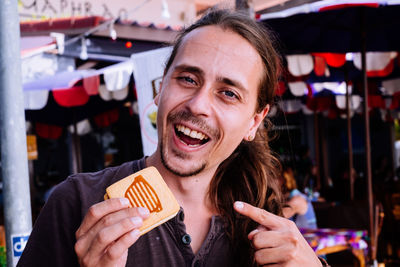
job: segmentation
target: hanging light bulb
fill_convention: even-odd
[[[116,40],[117,38],[117,33],[114,27],[114,22],[112,22],[109,27],[109,31],[110,37],[112,40]]]
[[[345,56],[346,61],[353,61],[354,57],[354,53],[348,52],[350,53],[346,53]]]
[[[88,58],[87,47],[85,38],[81,38],[81,46],[80,59],[83,60],[87,60]]]
[[[161,14],[163,18],[168,19],[170,18],[170,14],[167,1],[166,0],[162,0],[162,14]]]
[[[127,41],[125,44],[125,47],[129,49],[132,48],[133,45],[131,41]]]

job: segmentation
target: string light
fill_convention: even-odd
[[[351,52],[345,54],[346,61],[353,61],[354,57],[354,53],[349,53]]]
[[[112,19],[101,24],[75,37],[70,39],[64,43],[64,47],[72,44],[78,41],[82,38],[86,38],[95,33],[99,31],[104,30],[112,24],[116,22],[121,17],[117,17],[117,18]],[[127,14],[132,14],[135,12],[147,3],[153,0],[143,0],[142,2],[131,10],[128,11]],[[116,40],[117,35],[116,31],[115,34],[110,32],[110,36],[112,39],[114,35]],[[167,10],[168,13],[168,6],[166,6]],[[114,31],[116,30],[113,27]]]
[[[162,0],[162,14],[161,14],[163,18],[168,19],[170,18],[170,14],[167,1],[166,0]]]
[[[115,41],[117,38],[117,33],[114,27],[114,22],[113,20],[110,24],[109,29],[111,39]]]
[[[133,45],[131,41],[127,41],[125,44],[125,47],[128,48],[132,48]]]
[[[81,46],[80,59],[83,60],[87,60],[88,58],[87,47],[85,38],[81,38]]]

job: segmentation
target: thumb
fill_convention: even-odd
[[[248,234],[248,238],[249,240],[253,240],[254,236],[258,233],[264,231],[268,231],[268,230],[265,226],[259,225],[259,226]]]

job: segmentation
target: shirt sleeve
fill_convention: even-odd
[[[321,262],[323,267],[331,267],[324,258],[320,257],[318,257]]]
[[[17,267],[30,266],[46,267],[49,266],[67,267],[79,266],[76,255],[74,251],[74,245],[76,241],[75,237],[75,233],[81,222],[80,205],[80,200],[79,195],[75,187],[73,180],[69,178],[56,187],[43,208],[35,223],[30,237],[22,255],[18,263]]]

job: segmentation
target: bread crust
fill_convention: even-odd
[[[151,215],[143,222],[143,226],[140,229],[140,235],[142,235],[172,218],[176,216],[180,209],[180,207],[173,194],[158,171],[155,167],[148,167],[127,177],[122,179],[106,188],[106,193],[103,199],[114,198],[128,198],[130,202],[131,207],[145,207],[149,209]]]

